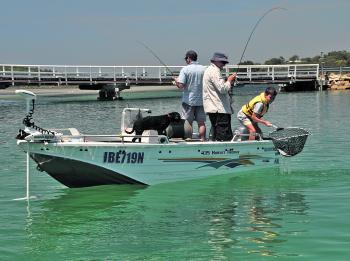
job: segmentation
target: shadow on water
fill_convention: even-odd
[[[109,224],[114,218],[114,213],[122,212],[129,200],[146,187],[140,186],[121,185],[117,186],[109,185],[75,189],[65,189],[60,191],[58,195],[51,199],[45,200],[35,200],[31,202],[28,208],[28,212],[26,230],[28,237],[27,248],[30,260],[45,259],[56,260],[49,257],[54,253],[66,252],[65,248],[74,249],[74,246],[83,243],[85,249],[89,244],[89,236],[94,237],[94,235],[101,234],[107,235],[109,232]],[[82,250],[77,250],[77,254]],[[74,261],[79,256],[75,256]],[[74,256],[74,250],[71,254]]]
[[[68,225],[71,223],[84,223],[88,220],[92,221],[96,219],[103,218],[102,213],[109,210],[114,207],[118,207],[124,204],[127,204],[128,200],[137,194],[139,190],[146,188],[143,186],[139,186],[121,185],[117,186],[109,185],[101,186],[82,188],[72,189],[67,188],[60,191],[54,198],[45,200],[40,199],[33,202],[33,210],[31,214],[32,218],[40,218],[44,217],[44,223],[49,220],[48,226],[51,226],[56,223],[60,225]]]
[[[50,213],[57,212],[56,214],[66,214],[62,212],[67,212],[67,214],[71,213],[71,210],[88,211],[100,209],[107,209],[110,207],[119,205],[124,204],[127,200],[135,195],[138,191],[146,188],[145,186],[133,185],[135,186],[127,185],[120,185],[116,186],[112,185],[107,185],[103,186],[99,186],[82,188],[71,189],[67,188],[60,191],[61,193],[54,198],[40,202],[40,207]]]

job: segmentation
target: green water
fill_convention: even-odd
[[[37,171],[34,164],[30,164],[31,184],[31,195],[36,196],[29,202],[12,200],[25,196],[25,154],[16,147],[15,137],[25,114],[25,103],[11,96],[0,96],[1,124],[0,156],[1,160],[0,181],[0,260],[350,260],[350,228],[350,141],[350,92],[309,92],[279,94],[267,117],[278,126],[299,126],[310,130],[312,134],[309,138],[303,152],[295,157],[282,160],[280,168],[236,175],[230,175],[187,182],[171,183],[148,187],[126,185],[118,186],[105,186],[77,189],[66,188],[44,173]],[[83,133],[98,134],[119,134],[121,111],[126,106],[151,108],[154,115],[179,110],[180,102],[179,97],[150,99],[148,95],[130,94],[124,101],[97,102],[94,96],[69,96],[59,97],[39,96],[34,117],[36,124],[42,127],[77,128]],[[253,88],[237,89],[234,101],[236,110],[259,90]],[[157,97],[168,96],[163,93]],[[237,126],[235,119],[233,125]]]

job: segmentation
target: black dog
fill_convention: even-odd
[[[148,116],[144,118],[141,118],[135,121],[133,127],[132,131],[129,132],[125,130],[126,133],[131,134],[132,134],[134,131],[136,135],[142,135],[144,130],[156,130],[158,133],[158,135],[166,135],[165,131],[168,126],[171,122],[179,122],[181,118],[180,114],[177,112],[172,112],[170,113],[165,115],[155,116]],[[141,138],[132,138],[132,142],[134,142],[138,139],[140,143],[141,142]]]

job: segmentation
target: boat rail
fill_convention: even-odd
[[[137,138],[135,139],[141,138],[141,139],[145,137],[146,141],[142,141],[142,143],[159,144],[165,144],[169,143],[169,140],[167,136],[163,135],[136,135],[132,136],[128,135],[124,135],[120,134],[121,135],[82,135],[72,136],[66,135],[68,136],[62,136],[63,139],[71,138],[75,139],[78,138],[82,139],[83,142],[116,142],[127,143],[131,143],[133,142],[129,139],[132,138]],[[150,139],[153,138],[155,139]]]
[[[166,144],[171,143],[194,142],[203,142],[200,138],[198,133],[193,133],[191,138],[172,138],[165,135],[158,135],[155,131],[151,132],[146,132],[142,135],[135,135],[123,133],[112,135],[114,134],[82,134],[75,128],[48,128],[49,133],[33,132],[24,138],[26,142],[41,143],[85,143],[89,142],[114,143],[131,143],[140,144],[139,142],[134,142],[135,139],[141,139],[142,144]],[[235,130],[233,134],[233,138],[229,142],[238,142],[250,140],[249,139],[250,134],[245,133]],[[257,141],[261,141],[266,139],[261,134],[257,133],[255,134]],[[142,110],[149,112],[149,110],[141,109]]]
[[[251,134],[247,133],[241,133],[236,131],[232,134],[234,134],[232,139],[231,142],[240,141],[245,141],[249,140],[249,136],[251,136]],[[260,133],[259,133],[254,133],[256,134],[252,134],[258,138],[255,139],[260,141],[265,139],[264,138]],[[243,140],[242,138],[243,136]]]
[[[70,135],[54,134],[56,135],[48,134],[35,134],[33,135],[29,135],[24,139],[28,142],[45,142],[49,143],[56,142],[64,142],[62,143],[71,142],[83,142],[81,143],[90,142],[113,142],[128,143],[132,143],[131,138],[145,138],[148,140],[141,143],[160,144],[165,144],[169,143],[168,137],[164,135],[137,135],[133,136],[127,135],[88,135],[84,134],[74,135]],[[155,139],[149,139],[153,137]]]
[[[68,128],[64,129],[49,129],[57,134],[55,137],[44,134],[40,135],[35,135],[27,136],[29,140],[34,142],[37,141],[48,140],[56,141],[58,140],[62,142],[116,142],[127,143],[131,142],[130,138],[145,138],[147,142],[143,141],[142,143],[147,143],[164,144],[169,143],[168,137],[164,135],[154,135],[150,134],[144,135],[136,135],[120,134],[114,135],[108,134],[104,135],[86,134],[82,134],[75,128]]]
[[[28,142],[48,142],[46,143],[59,142],[65,143],[74,142],[79,142],[83,143],[90,142],[99,142],[104,143],[108,142],[117,143],[135,143],[131,140],[141,138],[141,143],[145,144],[163,144],[185,142],[196,142],[201,141],[195,134],[193,138],[184,139],[178,138],[169,138],[165,135],[151,134],[141,135],[119,134],[114,135],[108,134],[103,135],[93,134],[82,134],[75,128],[67,128],[63,129],[48,129],[55,134],[35,133],[26,137],[25,140]],[[248,140],[249,134],[239,133],[235,132],[231,142],[243,141]],[[257,132],[256,135],[260,141],[265,139],[259,134]]]

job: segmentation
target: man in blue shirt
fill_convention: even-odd
[[[202,141],[204,141],[206,137],[206,129],[205,125],[206,117],[203,107],[203,78],[204,72],[206,67],[201,65],[197,61],[197,54],[194,50],[190,50],[185,54],[185,59],[187,66],[183,67],[180,72],[179,77],[175,79],[175,83],[178,88],[183,90],[182,105],[182,118],[188,121],[192,125],[193,121],[197,121],[198,125],[199,134]]]

